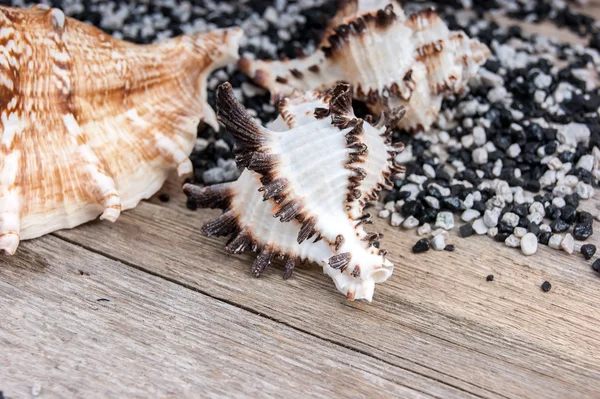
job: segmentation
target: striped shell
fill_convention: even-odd
[[[59,229],[74,227],[97,217],[114,222],[122,210],[135,207],[140,200],[150,197],[160,188],[170,172],[175,169],[180,175],[193,170],[188,155],[193,148],[198,123],[202,119],[216,127],[216,118],[206,101],[206,77],[213,70],[237,59],[238,43],[242,33],[239,29],[222,30],[198,35],[183,36],[153,45],[141,46],[114,39],[96,28],[66,17],[60,10],[38,6],[28,9],[0,7],[0,124],[2,133],[0,147],[0,248],[10,254],[14,253],[20,241],[37,237]]]
[[[390,176],[399,171],[392,160],[400,149],[390,146],[390,133],[383,127],[378,128],[354,116],[351,106],[351,88],[347,85],[340,85],[329,94],[307,93],[299,98],[282,100],[280,105],[281,117],[267,128],[258,126],[235,99],[230,86],[224,85],[219,88],[217,104],[219,121],[237,138],[236,159],[239,165],[247,168],[236,182],[202,188],[186,184],[185,190],[202,207],[218,207],[226,210],[221,216],[203,227],[203,232],[210,236],[231,236],[227,248],[232,254],[252,250],[260,252],[253,266],[254,275],[260,275],[276,255],[286,260],[286,275],[290,274],[296,259],[309,260],[321,265],[326,273],[332,277],[338,289],[350,299],[372,299],[375,283],[384,282],[391,274],[393,265],[385,259],[386,252],[378,247],[379,234],[365,232],[363,226],[370,222],[370,216],[362,213],[367,201],[377,197],[377,192],[390,185]],[[398,111],[394,117],[402,117]]]
[[[243,58],[238,63],[240,69],[249,76],[259,85],[268,89],[275,98],[291,94],[295,91],[326,90],[341,82],[350,83],[354,88],[353,98],[366,103],[375,114],[404,105],[407,109],[406,117],[400,120],[398,127],[409,130],[426,130],[436,121],[444,96],[460,93],[465,90],[467,83],[490,54],[489,49],[477,40],[468,38],[464,32],[452,32],[432,9],[406,17],[400,8],[391,4],[374,12],[367,6],[362,7],[359,0],[349,2],[333,20],[342,23],[329,29],[321,47],[310,56],[293,60],[275,61],[252,60]],[[358,16],[352,16],[364,9],[368,11]]]

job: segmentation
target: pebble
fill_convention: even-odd
[[[560,249],[561,245],[561,243],[563,240],[563,236],[559,234],[553,234],[550,238],[548,242],[548,246],[554,249]]]
[[[441,228],[447,230],[451,230],[454,226],[454,217],[452,213],[453,212],[439,212],[436,218],[436,227]]]
[[[552,228],[547,224],[543,223],[544,224],[540,224],[539,228],[541,232],[545,232],[550,233],[552,232]]]
[[[523,238],[528,232],[526,228],[522,227],[515,227],[513,233],[517,238]]]
[[[384,210],[380,210],[378,216],[381,218],[387,219],[390,216],[391,212],[387,209],[382,209]]]
[[[396,227],[400,226],[403,222],[404,221],[404,217],[400,214],[396,212],[394,212],[393,214],[392,212],[391,220],[390,222],[391,226]]]
[[[578,222],[574,224],[573,231],[573,235],[576,240],[583,241],[588,239],[593,233],[593,226],[591,221],[585,221],[583,222]]]
[[[433,237],[431,244],[432,248],[437,251],[442,251],[446,246],[445,240],[443,235],[438,235]]]
[[[425,239],[420,239],[412,248],[413,253],[422,253],[428,251],[430,248],[430,244],[429,240]]]
[[[484,235],[487,233],[488,229],[487,225],[484,222],[482,218],[478,218],[473,224],[472,227],[476,234],[480,235]]]
[[[502,217],[502,221],[506,223],[511,227],[515,227],[518,225],[519,221],[519,217],[517,214],[510,212],[506,212]]]
[[[580,157],[580,158],[576,165],[576,168],[581,168],[586,170],[590,172],[592,171],[594,164],[594,159],[593,155],[591,155],[587,154]]]
[[[520,244],[522,253],[527,256],[532,255],[537,252],[538,244],[538,240],[535,234],[531,233],[526,233],[521,239]]]
[[[451,244],[449,244],[444,247],[444,250],[450,252],[454,252],[455,250],[455,245]]]
[[[483,222],[487,228],[488,226],[488,228],[497,226],[499,217],[501,213],[501,209],[499,208],[492,208],[494,209],[489,209],[484,212],[483,221]]]
[[[516,158],[521,152],[521,148],[518,143],[513,143],[515,144],[510,145],[506,151],[506,155],[510,158]]]
[[[474,163],[479,165],[486,164],[488,161],[488,152],[483,148],[476,148],[472,153],[472,158]]]
[[[389,201],[384,205],[384,209],[389,211],[390,212],[394,212],[396,209],[395,202],[393,201]]]
[[[405,219],[406,220],[402,223],[402,227],[406,229],[412,229],[418,226],[420,221],[413,216],[409,216],[409,217]]]
[[[165,193],[161,193],[158,197],[161,202],[167,202],[171,199],[170,198],[169,194]]]
[[[472,209],[467,209],[462,213],[461,218],[464,222],[470,222],[473,220],[477,218],[481,215],[479,211]]]
[[[426,176],[430,178],[435,178],[436,174],[435,170],[432,166],[428,164],[424,164],[423,166],[423,170]]]
[[[591,259],[596,252],[596,246],[592,244],[585,244],[581,246],[580,251],[586,260],[587,260]]]
[[[504,242],[506,246],[516,248],[520,246],[521,240],[513,234],[512,234],[508,236]]]
[[[574,241],[573,236],[569,233],[567,233],[563,239],[560,244],[560,248],[569,254],[572,254],[574,250]]]
[[[566,203],[564,199],[565,198],[557,197],[552,200],[552,204],[558,208],[561,208],[565,206],[566,204]]]
[[[429,223],[425,223],[417,229],[417,233],[420,237],[421,236],[429,235],[431,231],[431,227]]]
[[[489,228],[487,234],[489,237],[494,238],[498,233],[498,228],[496,227],[491,227],[493,228]]]
[[[431,232],[431,236],[436,237],[434,236],[443,235],[444,237],[448,237],[449,235],[448,231],[447,231],[443,229],[439,228],[439,229],[434,230]]]
[[[541,288],[543,292],[547,292],[551,290],[552,287],[550,282],[546,281],[544,281],[541,286]]]
[[[600,275],[600,259],[597,259],[597,260],[593,262],[592,267],[593,270]]]
[[[474,144],[479,147],[480,147],[486,144],[487,136],[486,138],[486,133],[484,128],[480,126],[476,126],[478,127],[473,128],[473,132]]]
[[[494,281],[494,275],[490,274],[486,276],[486,280],[487,282],[491,282]]]
[[[466,225],[462,225],[459,229],[459,232],[461,237],[465,238],[469,237],[473,235],[474,230],[471,224],[464,224]]]

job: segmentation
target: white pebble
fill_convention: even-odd
[[[527,233],[527,229],[523,227],[515,227],[514,230],[513,234],[517,237],[520,238],[524,237]]]
[[[560,197],[556,197],[552,200],[552,204],[558,208],[561,208],[565,206],[566,204],[564,199]]]
[[[521,153],[521,149],[519,145],[520,144],[515,143],[508,147],[508,148],[506,151],[506,155],[511,158],[515,158]]]
[[[561,249],[569,254],[572,254],[574,250],[574,240],[573,236],[569,233],[567,233],[560,243],[560,247]]]
[[[424,164],[423,166],[423,170],[426,176],[430,178],[435,178],[436,174],[435,170],[432,166],[428,164]]]
[[[411,184],[406,184],[400,188],[400,191],[407,191],[411,193],[409,197],[410,200],[415,200],[420,191],[418,185],[410,183]]]
[[[438,235],[432,238],[431,242],[432,248],[437,251],[440,251],[444,249],[446,245],[445,240],[443,235]]]
[[[450,212],[441,212],[437,214],[436,223],[436,227],[441,228],[447,230],[451,230],[454,226],[454,217],[452,213]]]
[[[594,164],[594,159],[593,155],[582,155],[576,165],[576,168],[581,168],[591,172],[593,168]]]
[[[484,213],[483,220],[484,224],[489,228],[497,226],[499,217],[501,213],[501,209],[496,207],[494,207],[494,208],[486,210]]]
[[[502,86],[500,86],[493,89],[492,89],[488,92],[487,97],[490,102],[493,103],[499,102],[506,98],[508,94],[507,89]]]
[[[466,221],[464,222],[469,222],[479,217],[480,216],[480,212],[476,210],[472,209],[468,209],[464,211],[461,216],[461,220]]]
[[[572,194],[573,191],[571,187],[564,185],[558,185],[553,189],[552,193],[553,195],[558,196],[564,197],[564,196]]]
[[[547,224],[544,223],[539,225],[540,232],[552,232],[552,228]]]
[[[493,227],[488,230],[487,235],[492,238],[494,238],[498,233],[498,229],[497,227]]]
[[[513,234],[511,234],[506,238],[505,242],[504,242],[506,246],[510,247],[517,248],[520,246],[521,240]]]
[[[543,221],[543,217],[540,213],[536,212],[535,212],[528,214],[527,218],[530,222],[538,224],[542,222]]]
[[[404,220],[404,217],[400,214],[396,212],[395,212],[393,213],[392,214],[390,224],[394,227],[400,226]]]
[[[545,89],[549,87],[552,83],[552,77],[549,75],[543,73],[539,73],[534,79],[534,84],[540,89]]]
[[[417,234],[420,236],[424,236],[430,234],[431,230],[431,227],[429,223],[425,223],[417,229]]]
[[[469,134],[464,136],[461,138],[461,144],[462,144],[464,148],[468,148],[472,146],[474,142],[474,140],[473,135]]]
[[[536,236],[532,233],[526,233],[521,239],[520,244],[522,253],[527,256],[533,255],[537,251],[538,245],[538,241]]]
[[[389,201],[384,205],[384,209],[390,211],[390,212],[394,212],[395,210],[395,202],[393,201]]]
[[[439,209],[440,207],[439,200],[436,198],[431,196],[427,196],[426,198],[425,196],[425,201],[431,208],[435,209]]]
[[[409,216],[409,217],[405,219],[406,220],[402,223],[402,227],[406,229],[412,229],[418,226],[419,225],[419,221],[413,216]]]
[[[473,129],[473,136],[475,145],[479,147],[483,146],[486,142],[487,139],[485,130],[482,126],[478,126],[474,128]]]
[[[502,220],[503,221],[511,227],[515,227],[518,225],[519,221],[519,217],[516,213],[508,212],[503,215]]]
[[[447,231],[443,229],[439,228],[437,229],[432,231],[431,233],[432,237],[434,237],[439,235],[443,235],[444,237],[448,237],[449,235],[448,231]]]
[[[533,202],[529,207],[529,212],[532,213],[538,213],[542,215],[543,216],[545,216],[545,208],[543,204],[541,202],[537,201],[535,202]]]
[[[576,191],[579,196],[583,199],[588,199],[593,197],[594,195],[594,188],[590,185],[583,182],[579,182],[576,187]]]
[[[467,209],[471,209],[474,204],[474,198],[473,194],[469,193],[465,198],[465,199],[463,202],[464,208]]]
[[[559,249],[562,241],[563,241],[563,236],[559,234],[553,234],[550,238],[548,244],[548,246],[554,249]]]
[[[475,220],[475,221],[472,226],[475,233],[479,235],[483,235],[487,233],[488,229],[488,228],[481,217],[480,219]]]
[[[384,209],[379,212],[378,216],[381,218],[387,219],[390,216],[391,212],[389,210],[385,209]]]
[[[488,152],[483,148],[476,148],[472,153],[472,158],[474,163],[479,165],[484,164],[488,162]]]

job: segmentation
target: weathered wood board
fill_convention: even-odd
[[[453,238],[457,251],[415,255],[409,250],[417,238],[414,232],[401,231],[378,219],[373,228],[385,234],[383,242],[397,268],[388,282],[377,287],[373,303],[347,302],[315,265],[300,266],[291,280],[283,281],[279,264],[257,279],[250,277],[251,255],[231,256],[224,251],[224,240],[201,237],[199,227],[219,211],[187,211],[179,181],[173,179],[163,189],[171,195],[170,203],[161,203],[155,198],[121,215],[117,223],[96,222],[24,243],[14,257],[3,257],[0,272],[0,390],[6,398],[217,397],[361,397],[512,398],[523,397],[598,398],[600,390],[600,349],[600,279],[581,257],[542,247],[535,256],[527,257],[485,237]],[[530,29],[572,40],[547,25]],[[593,1],[586,11],[600,17],[600,4]],[[539,287],[543,281],[551,281],[553,289],[545,294]],[[593,208],[600,206],[600,195],[584,205]],[[488,274],[496,276],[493,282],[485,281]],[[597,235],[589,241],[600,246]]]

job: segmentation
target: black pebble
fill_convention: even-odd
[[[428,251],[430,248],[430,244],[428,240],[426,239],[421,239],[414,245],[412,249],[413,253],[422,253]]]
[[[447,245],[444,248],[445,251],[453,252],[455,249],[455,245],[451,244]]]
[[[591,266],[594,271],[599,274],[600,274],[600,259],[597,259]]]
[[[568,223],[573,223],[575,220],[577,213],[575,207],[569,205],[565,205],[561,210],[561,219]]]
[[[544,292],[549,292],[552,287],[550,283],[551,282],[546,281],[542,283],[541,288]]]
[[[161,202],[168,202],[170,198],[169,194],[165,193],[163,193],[158,196],[158,197]]]
[[[442,207],[451,211],[455,212],[461,209],[461,201],[456,197],[446,197],[441,201],[441,205]]]
[[[528,231],[532,233],[537,236],[540,234],[540,230],[538,225],[536,223],[530,222],[529,223],[527,226]]]
[[[467,224],[463,225],[459,228],[460,236],[464,238],[472,236],[474,232],[471,224]]]
[[[566,231],[569,230],[570,225],[566,222],[561,219],[557,219],[550,224],[550,226],[555,233],[561,233]]]
[[[190,198],[189,197],[186,203],[187,208],[191,210],[197,210],[198,207],[196,202],[194,199]]]
[[[494,275],[491,274],[486,277],[486,281],[490,282],[494,280]]]
[[[596,246],[592,244],[584,244],[581,248],[580,250],[586,260],[588,260],[592,258],[596,251]]]
[[[504,241],[508,238],[509,234],[503,233],[499,233],[494,237],[495,241],[500,242],[506,242]]]
[[[541,232],[538,238],[539,243],[543,244],[544,245],[548,245],[549,240],[552,235],[552,233],[547,232],[543,232],[542,234]]]
[[[574,225],[573,232],[573,237],[577,240],[583,241],[590,237],[593,233],[593,228],[591,223],[587,223],[583,222],[585,223],[577,223]]]

